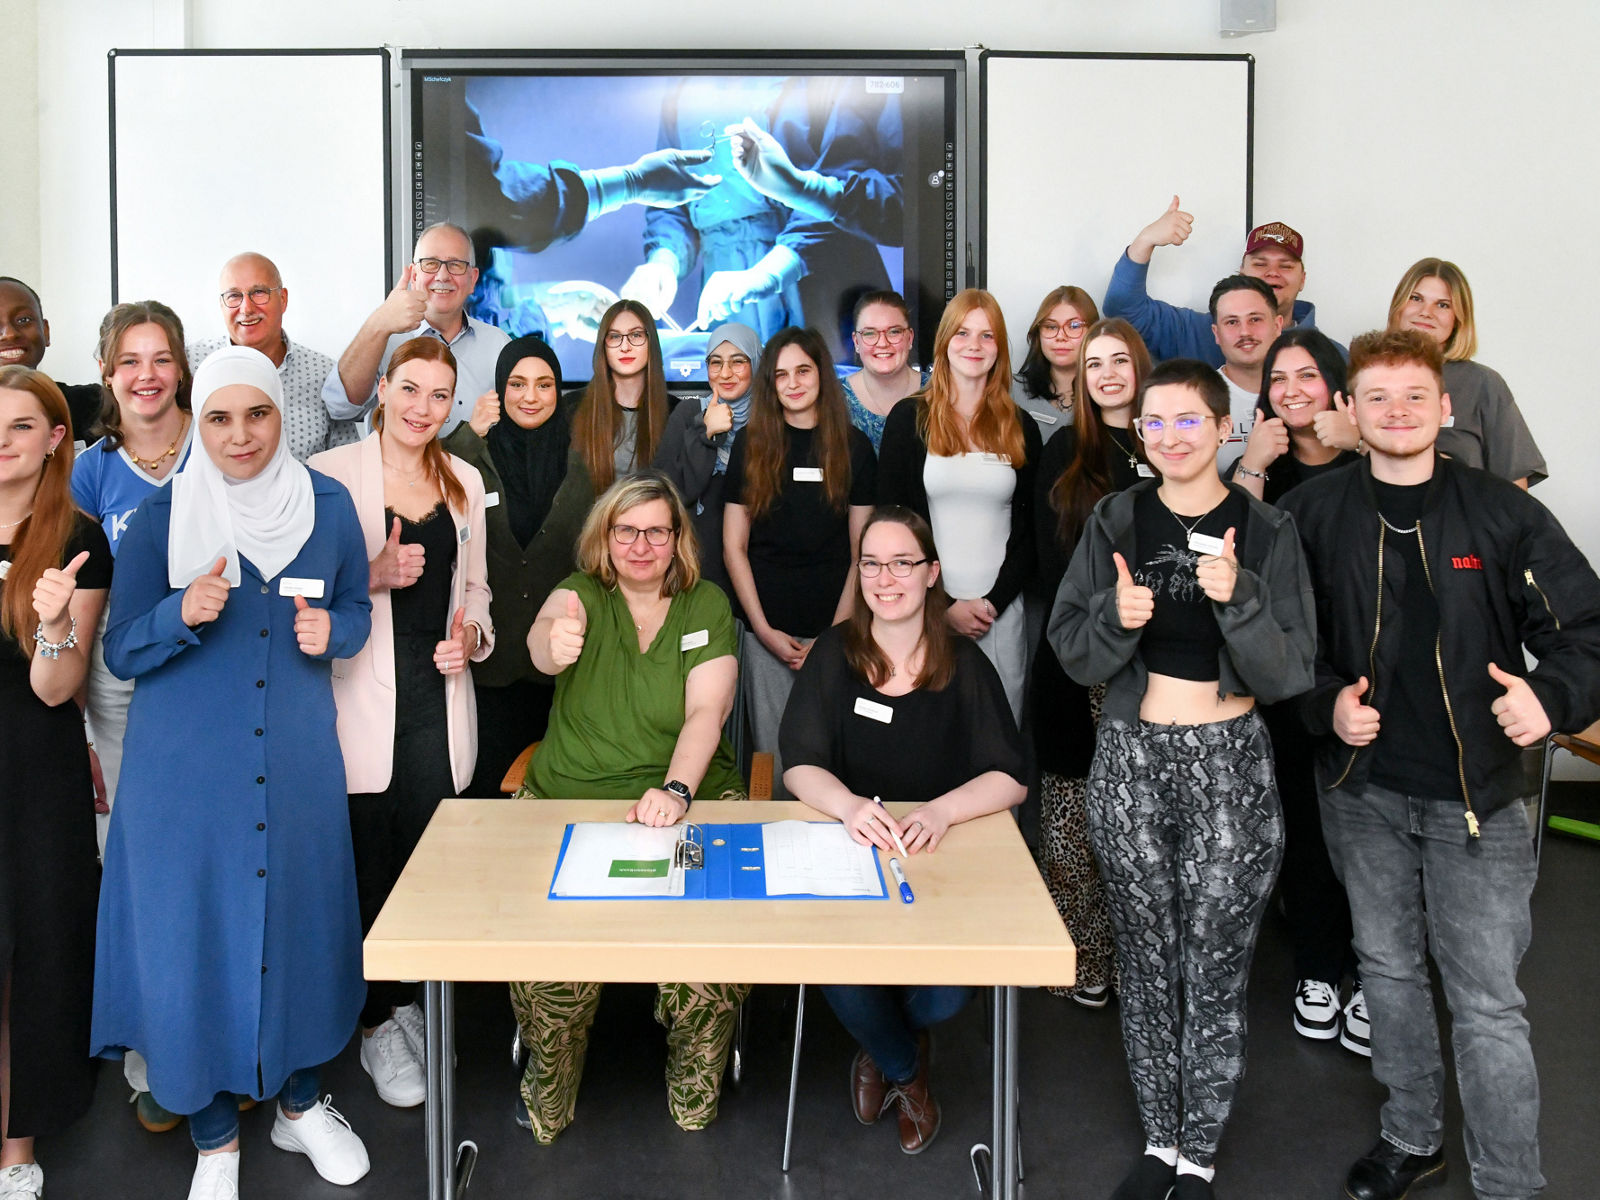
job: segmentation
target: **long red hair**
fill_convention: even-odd
[[[980,289],[965,289],[947,304],[936,333],[931,379],[919,398],[918,426],[929,453],[946,458],[977,450],[1004,456],[1014,468],[1026,463],[1025,443],[1016,404],[1012,401],[1009,345],[1003,313],[993,295]],[[949,360],[949,345],[971,313],[981,309],[988,319],[995,338],[996,359],[986,381],[979,408],[966,430],[955,409],[956,392]]]
[[[447,506],[461,512],[467,507],[466,493],[450,465],[450,456],[436,437],[423,448],[424,472],[446,501]],[[457,364],[453,352],[440,340],[429,337],[415,337],[397,346],[385,371],[385,381],[392,386],[397,368],[409,361],[440,362],[457,375]],[[373,428],[381,434],[384,425],[384,405],[380,404],[373,415]]]
[[[29,393],[37,399],[50,427],[65,427],[66,433],[44,463],[35,492],[32,513],[11,532],[9,554],[11,566],[0,609],[0,629],[14,639],[30,659],[36,647],[30,634],[37,618],[32,605],[33,586],[48,568],[63,568],[65,550],[74,532],[78,514],[70,489],[73,456],[73,434],[68,406],[58,386],[42,372],[16,364],[0,369],[0,389]],[[93,637],[93,631],[83,631],[84,639]]]

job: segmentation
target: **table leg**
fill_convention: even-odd
[[[1018,1054],[1019,992],[1015,986],[1003,988],[1005,1009],[1003,1083],[1004,1114],[1001,1141],[996,1155],[998,1184],[997,1195],[1002,1200],[1015,1200],[1021,1171],[1018,1138]]]
[[[426,1078],[425,1121],[429,1200],[456,1200],[465,1193],[477,1155],[477,1146],[471,1142],[463,1142],[458,1157],[454,1139],[455,1071],[453,984],[447,981],[430,981],[425,984]]]
[[[969,1155],[976,1185],[980,1193],[991,1197],[1001,1195],[1002,1177],[999,1164],[1005,1144],[1005,1118],[1008,1078],[1006,1072],[1006,1052],[1008,1019],[1009,1013],[1006,1002],[1007,987],[994,986],[991,1000],[992,1013],[991,1140],[987,1145],[980,1143],[971,1147]]]

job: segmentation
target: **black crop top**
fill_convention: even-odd
[[[1230,490],[1228,497],[1196,522],[1196,515],[1174,515],[1152,489],[1138,495],[1135,504],[1135,562],[1128,564],[1135,582],[1154,591],[1154,610],[1140,637],[1139,654],[1147,671],[1186,680],[1215,681],[1219,678],[1219,655],[1224,641],[1211,601],[1205,594],[1195,573],[1200,554],[1188,548],[1189,530],[1221,539],[1230,526],[1239,541],[1250,512],[1244,494]]]

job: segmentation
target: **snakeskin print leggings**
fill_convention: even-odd
[[[1088,786],[1088,830],[1106,890],[1120,975],[1121,1022],[1126,1053],[1147,1142],[1164,1148],[1176,1145],[1184,1158],[1200,1166],[1211,1166],[1245,1065],[1247,980],[1260,922],[1280,864],[1284,836],[1270,742],[1257,712],[1231,720],[1199,726],[1130,725],[1108,718],[1102,722]]]

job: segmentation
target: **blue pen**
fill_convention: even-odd
[[[914,903],[915,898],[899,860],[891,857],[889,863],[891,873],[897,882],[902,902],[906,904]]]

